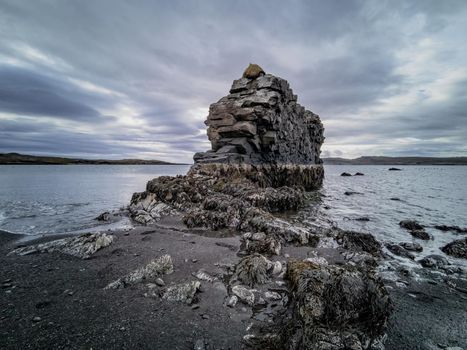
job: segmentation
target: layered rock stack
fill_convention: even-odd
[[[256,70],[257,74],[251,74],[251,64],[242,78],[234,81],[229,94],[210,106],[209,114],[205,123],[208,127],[207,133],[212,146],[212,150],[202,153],[197,153],[194,157],[196,163],[229,163],[306,165],[321,164],[320,153],[320,148],[323,141],[323,126],[318,116],[297,103],[297,97],[290,88],[287,81],[269,74],[264,74],[261,68]]]

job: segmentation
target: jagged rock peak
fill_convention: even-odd
[[[275,164],[289,164],[306,165],[321,164],[320,153],[320,148],[324,138],[323,133],[324,129],[319,116],[301,106],[286,80],[264,72],[258,65],[250,64],[242,78],[234,81],[229,94],[210,106],[209,114],[205,123],[208,127],[207,133],[212,146],[210,151],[194,154],[195,163],[222,163],[237,164],[241,163],[256,164],[270,163]]]

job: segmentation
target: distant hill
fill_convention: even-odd
[[[91,159],[83,159],[73,158],[57,157],[39,156],[27,155],[16,153],[0,153],[0,164],[31,164],[54,165],[68,165],[79,164],[114,165],[175,165],[181,163],[171,163],[158,160],[123,159],[119,160]]]
[[[467,165],[467,157],[396,157],[370,156],[363,156],[355,159],[335,158],[323,158],[324,164],[331,165]]]

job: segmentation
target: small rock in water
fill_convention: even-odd
[[[403,220],[399,222],[399,225],[403,228],[407,229],[408,230],[423,230],[424,228],[423,226],[416,221],[414,220]]]
[[[392,253],[396,255],[408,258],[412,260],[416,259],[415,258],[415,256],[403,247],[397,244],[386,244],[387,249]]]
[[[341,173],[340,177],[341,176],[348,177],[352,176],[350,173],[345,172]]]
[[[401,169],[399,168],[392,167],[387,170],[391,171],[401,171]]]
[[[424,240],[430,240],[431,238],[431,236],[423,229],[421,230],[411,230],[410,233],[413,237]]]
[[[422,266],[428,268],[442,268],[448,265],[449,265],[449,263],[447,259],[442,256],[438,255],[429,255],[418,261]]]
[[[359,192],[353,191],[347,191],[343,193],[345,194],[343,195],[349,196],[359,194],[364,194]]]
[[[467,233],[467,228],[461,228],[458,226],[437,225],[436,225],[435,224],[435,228],[444,232],[449,231],[453,231],[457,233]]]
[[[464,239],[456,240],[452,242],[441,248],[442,251],[447,254],[453,256],[457,258],[462,258],[467,259],[467,238]]]
[[[360,172],[358,172],[353,175],[355,176],[364,176],[364,174]]]
[[[412,251],[419,252],[423,251],[423,249],[421,245],[417,243],[407,242],[403,242],[398,244],[403,247],[407,250]]]

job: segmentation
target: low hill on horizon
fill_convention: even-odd
[[[363,156],[358,158],[353,159],[339,158],[337,157],[323,158],[324,165],[467,165],[467,157],[397,157],[375,156]]]
[[[173,163],[157,160],[126,159],[113,160],[99,159],[91,159],[71,158],[63,157],[41,156],[28,155],[16,153],[0,153],[0,165],[14,164],[49,165],[69,165],[84,164],[107,165],[178,165],[184,163]]]

